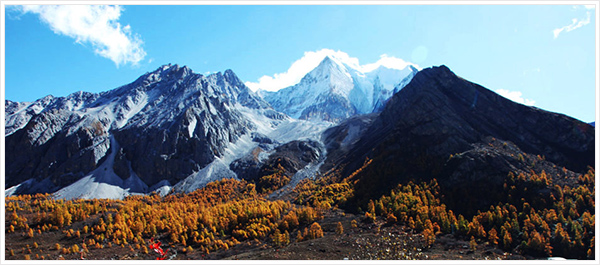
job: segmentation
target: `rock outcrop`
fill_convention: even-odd
[[[261,177],[270,174],[279,167],[283,168],[283,174],[291,177],[297,172],[311,163],[314,163],[324,158],[325,152],[325,147],[319,142],[312,140],[296,140],[282,144],[271,150],[268,149],[264,150],[259,147],[249,154],[233,162],[230,167],[240,178],[252,181],[256,181]]]

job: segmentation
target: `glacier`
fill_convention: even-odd
[[[314,120],[321,120],[337,122],[357,114],[366,114],[378,111],[393,94],[402,89],[419,70],[410,65],[402,69],[393,69],[383,66],[367,71],[345,63],[341,60],[334,57],[326,56],[317,67],[305,75],[298,84],[273,92],[258,89],[258,93],[277,110],[297,119]]]

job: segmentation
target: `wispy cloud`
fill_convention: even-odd
[[[538,67],[534,67],[536,68],[525,69],[523,72],[524,77],[526,75],[540,73],[541,71],[542,70]]]
[[[24,5],[15,7],[23,13],[30,13],[37,14],[42,22],[47,24],[54,33],[67,36],[73,38],[78,44],[87,44],[91,45],[95,53],[101,56],[112,60],[117,66],[129,63],[135,65],[145,57],[146,53],[142,47],[143,43],[139,35],[132,33],[130,25],[122,26],[118,21],[123,10],[122,6],[96,5]]]
[[[564,26],[560,28],[553,29],[554,39],[558,38],[560,34],[564,31],[565,32],[569,32],[582,27],[590,23],[591,12],[590,14],[589,10],[587,13],[586,11],[586,17],[585,19],[581,19],[573,18],[571,24]],[[587,5],[583,7],[588,10],[591,9],[595,9],[595,5]]]
[[[496,89],[495,92],[506,98],[507,98],[515,102],[520,103],[526,105],[532,106],[536,103],[535,102],[534,100],[526,99],[522,98],[522,92],[518,91],[511,91],[503,89]]]
[[[329,49],[322,49],[317,51],[309,51],[304,53],[303,57],[294,62],[286,72],[281,73],[277,73],[271,76],[266,75],[259,78],[258,82],[246,82],[245,84],[251,89],[255,91],[259,89],[270,91],[275,91],[296,84],[309,72],[316,67],[327,56],[334,58],[354,68],[364,72],[368,72],[376,69],[380,66],[384,66],[393,69],[405,69],[409,64],[419,68],[419,66],[413,63],[407,62],[399,58],[383,54],[377,62],[369,64],[361,65],[358,59],[354,57],[350,57],[347,53],[340,51],[336,51]]]

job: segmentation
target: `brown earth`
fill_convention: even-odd
[[[323,219],[319,221],[324,233],[322,238],[299,242],[295,242],[296,232],[291,233],[291,244],[281,248],[274,247],[270,239],[245,241],[227,250],[220,250],[206,254],[196,250],[185,253],[182,245],[170,245],[163,240],[163,247],[167,252],[167,259],[184,260],[216,259],[237,260],[269,260],[273,259],[290,260],[406,260],[466,260],[527,259],[523,256],[505,252],[498,248],[481,242],[473,252],[469,248],[469,242],[450,235],[437,235],[434,245],[430,248],[425,247],[422,235],[399,225],[386,226],[383,221],[378,220],[371,224],[362,223],[357,215],[343,213],[340,209],[326,212]],[[6,233],[5,244],[6,260],[23,260],[27,254],[32,259],[41,259],[42,255],[47,260],[65,259],[70,260],[100,260],[155,259],[159,256],[148,248],[148,253],[143,253],[142,243],[137,249],[137,243],[121,246],[114,245],[109,248],[106,243],[103,249],[88,247],[87,251],[77,253],[63,254],[54,248],[56,243],[68,248],[76,243],[81,250],[83,241],[88,238],[68,238],[60,231],[50,231],[28,238],[23,232]],[[336,225],[339,221],[343,224],[344,230],[343,234],[336,234]],[[84,222],[77,222],[72,227],[76,229],[84,226]],[[351,220],[358,220],[358,227],[352,229]],[[38,244],[38,248],[34,248],[34,242]]]

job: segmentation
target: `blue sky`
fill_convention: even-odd
[[[80,90],[94,92],[106,91],[131,82],[141,75],[168,63],[186,65],[199,74],[232,69],[241,79],[257,86],[261,77],[268,76],[282,83],[294,81],[280,80],[294,62],[331,52],[342,53],[365,64],[375,63],[384,58],[414,63],[422,68],[444,64],[460,76],[526,104],[569,115],[587,122],[595,121],[596,63],[596,7],[580,5],[391,5],[255,6],[205,6],[201,5],[169,6],[126,5],[87,9],[76,11],[58,8],[9,7],[12,2],[4,1],[5,53],[5,99],[17,101],[32,101],[49,94],[61,97]],[[309,64],[298,63],[295,71],[308,71]],[[70,20],[70,16],[80,16],[88,19]]]

